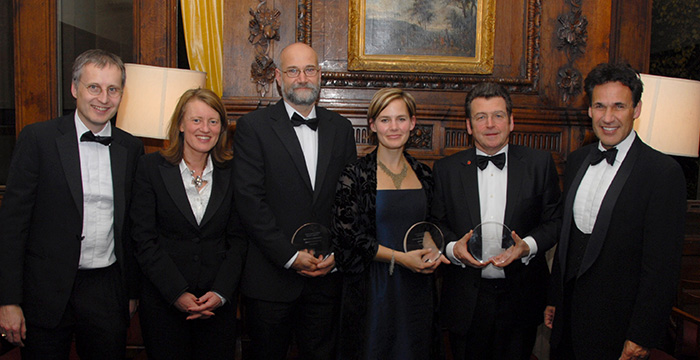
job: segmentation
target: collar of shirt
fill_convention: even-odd
[[[312,109],[308,116],[304,116],[301,114],[285,101],[283,101],[286,111],[288,115],[288,120],[289,118],[290,122],[292,117],[295,112],[299,114],[300,116],[306,120],[312,118],[316,118],[316,110],[315,105]]]
[[[202,178],[204,180],[210,182],[213,169],[213,164],[211,158],[211,156],[207,156],[207,162],[203,171]],[[184,157],[179,164],[179,168],[182,174],[183,180],[187,180],[192,178],[191,171],[187,166],[186,161],[185,163]],[[186,186],[190,185],[195,186],[189,181],[184,181],[185,187]]]
[[[509,144],[506,144],[505,146],[496,153],[492,155],[489,155],[477,148],[475,148],[477,157],[478,156],[494,156],[503,153],[505,154],[506,160],[505,165],[503,169],[499,169],[492,164],[494,163],[489,162],[488,166],[484,169],[484,171],[490,168],[490,167],[494,167],[497,170],[503,170],[507,169],[508,163],[508,150]],[[477,168],[479,171],[483,171],[481,170]]]
[[[615,158],[614,165],[618,166],[623,162],[636,137],[636,131],[631,131],[625,139],[615,146],[618,151]],[[603,147],[601,142],[599,140],[598,144],[598,148],[600,151],[604,151],[608,150]],[[597,164],[592,166],[604,165],[609,166],[607,162],[603,161]]]
[[[80,138],[85,132],[90,131],[81,120],[76,110],[74,114],[74,119],[76,131],[76,135],[79,143],[80,143]],[[94,135],[105,136],[112,136],[111,122],[108,121],[102,130]]]

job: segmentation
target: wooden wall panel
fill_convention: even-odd
[[[548,148],[553,152],[560,168],[565,164],[567,154],[579,147],[590,132],[585,99],[581,91],[564,101],[562,87],[558,84],[560,69],[567,64],[580,73],[579,91],[585,74],[599,62],[623,59],[643,70],[648,66],[649,46],[650,0],[627,2],[620,0],[525,0],[497,1],[494,70],[492,76],[347,72],[348,0],[269,0],[263,5],[279,10],[279,41],[272,41],[270,54],[275,60],[282,48],[296,40],[300,29],[318,52],[324,71],[320,104],[347,116],[356,127],[358,148],[362,154],[369,149],[362,136],[366,129],[366,109],[369,99],[378,88],[390,85],[407,88],[417,98],[419,126],[425,132],[416,140],[420,147],[410,150],[429,162],[462,149],[469,144],[470,139],[465,135],[463,101],[471,86],[480,81],[493,80],[508,86],[512,93],[516,126],[513,142]],[[55,17],[55,1],[15,0],[15,53],[18,132],[26,124],[44,119],[56,108]],[[280,99],[273,83],[265,96],[260,96],[251,80],[251,65],[255,58],[255,50],[249,39],[250,12],[263,3],[259,0],[226,1],[224,19],[224,101],[232,124],[239,116]],[[135,53],[140,63],[175,67],[177,57],[177,0],[158,2],[134,0]],[[559,33],[565,28],[559,18],[578,9],[587,22],[584,52],[572,58],[560,45]]]
[[[366,141],[366,109],[370,98],[377,89],[391,85],[405,88],[417,98],[420,135],[413,139],[417,145],[409,150],[428,163],[472,145],[465,128],[463,104],[465,96],[475,83],[488,80],[503,83],[512,93],[516,126],[511,142],[550,150],[562,171],[568,154],[580,146],[591,133],[586,111],[587,105],[582,86],[585,75],[598,63],[632,56],[631,64],[643,64],[649,53],[648,34],[630,31],[636,24],[634,18],[646,14],[650,18],[650,0],[644,0],[634,5],[626,3],[628,14],[621,14],[620,3],[601,0],[565,1],[518,0],[497,2],[494,59],[494,73],[490,75],[407,74],[386,72],[347,72],[348,1],[344,0],[298,0],[295,6],[279,1],[266,4],[280,11],[280,41],[274,41],[272,47],[275,58],[283,47],[296,40],[297,19],[310,17],[310,34],[304,34],[319,54],[319,60],[324,72],[320,104],[348,117],[355,127],[359,153],[363,154],[373,149]],[[263,97],[256,93],[254,85],[247,76],[254,57],[253,47],[247,40],[247,20],[251,20],[250,9],[255,10],[259,1],[247,0],[227,6],[225,48],[224,99],[232,122],[242,115],[261,106],[267,106],[279,99],[276,89]],[[579,34],[580,53],[568,51],[560,35],[577,25],[567,21],[573,19],[585,24],[585,34]],[[576,92],[567,92],[561,84],[561,71],[567,66],[579,75],[575,83]],[[629,45],[632,37],[636,48]]]

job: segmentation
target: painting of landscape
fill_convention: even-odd
[[[402,55],[464,57],[474,57],[476,53],[478,0],[366,0],[364,55]]]

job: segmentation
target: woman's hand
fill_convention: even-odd
[[[442,263],[450,263],[442,254],[434,261],[430,260],[437,256],[437,254],[433,249],[427,248],[429,249],[423,249],[415,250],[405,253],[397,251],[395,253],[396,262],[400,265],[416,273],[430,274]]]
[[[221,299],[213,292],[209,291],[200,298],[195,297],[192,293],[186,292],[179,297],[174,304],[175,307],[182,312],[188,313],[186,320],[202,319],[206,319],[214,315],[213,310],[221,306]]]

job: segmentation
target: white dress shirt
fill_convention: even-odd
[[[185,190],[193,213],[198,224],[200,224],[206,210],[211,194],[211,190],[213,186],[213,166],[211,156],[207,156],[207,161],[202,175],[203,185],[201,189],[197,189],[194,183],[194,178],[184,159],[180,162],[179,166]]]
[[[109,147],[97,142],[81,142],[80,137],[86,132],[90,131],[80,119],[77,110],[74,117],[79,152],[83,198],[83,218],[82,237],[79,264],[79,269],[90,269],[103,268],[111,265],[116,262],[116,256],[114,252],[114,207],[112,173]],[[111,136],[111,125],[108,121],[104,128],[98,133],[93,135]]]
[[[481,222],[491,222],[504,223],[505,211],[507,196],[508,160],[508,145],[505,146],[494,155],[505,154],[506,158],[504,169],[499,169],[492,162],[488,162],[487,166],[483,171],[477,167],[477,182],[480,206]],[[503,269],[491,264],[482,269],[482,278],[505,278],[505,274]],[[537,252],[537,245],[533,237],[529,236],[523,239],[528,245],[530,249],[530,253],[525,257],[520,260],[527,265]],[[452,263],[464,266],[454,255],[454,246],[456,242],[454,241],[448,244],[446,248],[446,254],[448,258]],[[484,244],[484,259],[498,254],[489,254],[488,244]],[[489,156],[476,148],[476,156]],[[495,238],[500,238],[502,234],[498,233],[493,236]],[[500,243],[491,245],[500,249]],[[484,228],[483,231],[488,231],[488,228]]]
[[[581,232],[585,234],[591,234],[595,224],[598,213],[604,197],[608,189],[626,156],[637,134],[633,130],[626,138],[615,147],[618,151],[614,162],[611,166],[607,161],[602,161],[598,164],[589,166],[579,186],[574,200],[573,211],[574,220],[576,225]],[[602,151],[605,150],[599,142],[598,149]]]
[[[318,132],[311,129],[307,126],[296,126],[294,129],[301,146],[311,183],[312,189],[315,189],[315,183],[317,163],[318,153]],[[285,100],[284,103],[290,122],[294,112],[306,120],[312,118],[316,118],[316,110],[314,106],[308,116],[304,116],[300,114],[290,105]],[[287,269],[290,268],[298,256],[298,252],[283,266]]]

